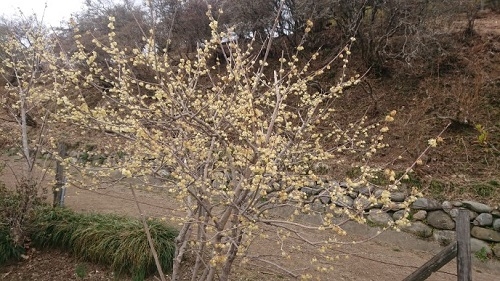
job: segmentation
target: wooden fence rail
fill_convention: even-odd
[[[456,257],[457,259],[457,281],[472,281],[471,253],[470,240],[470,227],[469,212],[465,209],[460,209],[456,222],[456,241],[452,243],[403,280],[404,281],[421,281],[425,280],[434,272],[435,272],[441,268]]]

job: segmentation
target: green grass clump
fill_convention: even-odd
[[[24,252],[23,247],[15,246],[11,238],[8,226],[0,222],[0,266],[11,260],[18,260]]]
[[[482,247],[479,251],[475,252],[474,255],[478,260],[482,262],[486,262],[489,258],[490,260],[490,255],[488,254],[488,250],[484,247]]]
[[[31,237],[34,244],[42,247],[59,248],[69,251],[82,260],[110,266],[118,274],[130,274],[134,280],[142,280],[148,275],[155,272],[156,268],[142,223],[137,219],[128,218],[109,214],[79,214],[67,209],[56,208],[54,209],[45,209],[37,213],[32,226],[33,232]],[[162,267],[166,271],[171,271],[175,247],[174,240],[178,233],[176,229],[172,228],[157,220],[149,220],[148,223],[151,233]]]

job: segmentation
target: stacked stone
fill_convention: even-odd
[[[419,198],[411,205],[411,224],[407,226],[402,226],[402,230],[424,238],[434,239],[442,245],[447,245],[455,240],[455,222],[460,208],[464,208],[468,210],[471,223],[471,250],[473,253],[485,249],[487,254],[500,258],[500,210],[494,209],[490,206],[478,202],[470,201],[445,201],[441,203],[435,200],[426,198]],[[384,225],[402,217],[404,210],[393,212],[391,217],[391,212],[381,212],[382,210],[373,208],[368,211],[367,220],[375,224]]]
[[[455,237],[455,220],[458,215],[459,208],[464,208],[468,210],[471,223],[471,252],[477,252],[484,248],[488,255],[493,255],[500,259],[500,210],[494,209],[488,205],[473,201],[445,201],[441,203],[431,199],[424,198],[420,198],[412,204],[412,209],[416,212],[412,218],[417,221],[424,222],[431,230],[427,232],[427,238],[431,236],[442,245],[446,245],[452,242]]]
[[[411,205],[410,218],[411,224],[400,227],[403,231],[408,232],[423,238],[434,239],[444,246],[449,244],[455,240],[455,223],[460,207],[468,210],[471,223],[471,249],[472,253],[485,249],[487,255],[495,256],[500,259],[500,210],[479,202],[469,201],[449,201],[439,202],[433,199],[425,198],[419,198]],[[340,189],[345,191],[347,184],[330,181],[327,188],[312,184],[301,189],[309,196],[315,196],[321,204],[335,204],[339,206],[351,208],[355,206],[363,206],[366,212],[366,220],[375,225],[386,226],[390,223],[402,218],[405,212],[402,203],[408,198],[404,192],[391,192],[391,202],[388,207],[381,204],[371,204],[367,197],[373,195],[379,198],[383,190],[372,187],[364,187],[348,192],[340,192],[333,202],[330,195],[337,193],[334,191]]]

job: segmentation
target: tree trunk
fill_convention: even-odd
[[[27,170],[26,179],[31,179],[31,173],[33,164],[32,161],[30,154],[29,147],[27,129],[27,122],[26,99],[26,95],[24,91],[25,90],[21,90],[19,94],[20,94],[20,112],[21,124],[22,150],[24,156],[26,160],[26,166]]]
[[[172,277],[172,281],[176,281],[179,280],[181,263],[187,246],[188,238],[190,234],[191,230],[191,223],[187,222],[189,223],[184,223],[178,235],[175,239],[175,243],[176,247],[175,252],[173,264]]]
[[[240,224],[239,218],[237,213],[234,213],[232,220],[232,230],[231,235],[233,240],[227,254],[227,259],[223,267],[220,280],[225,281],[229,280],[230,275],[232,266],[236,257],[240,245],[243,237],[241,229],[239,228]]]

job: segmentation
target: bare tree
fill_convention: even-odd
[[[11,132],[9,136],[19,144],[24,166],[15,173],[17,181],[14,193],[19,200],[9,219],[14,241],[18,246],[23,244],[25,237],[25,225],[36,201],[44,194],[40,184],[46,172],[47,162],[37,163],[37,158],[42,150],[49,145],[45,136],[47,132],[47,122],[52,107],[46,105],[53,95],[54,88],[48,86],[56,79],[54,66],[56,61],[53,51],[54,46],[51,42],[48,30],[34,17],[21,17],[20,19],[2,23],[2,30],[7,31],[1,35],[5,38],[0,43],[1,55],[0,76],[4,83],[2,102],[3,110],[9,113],[11,120],[17,124],[18,133]]]

